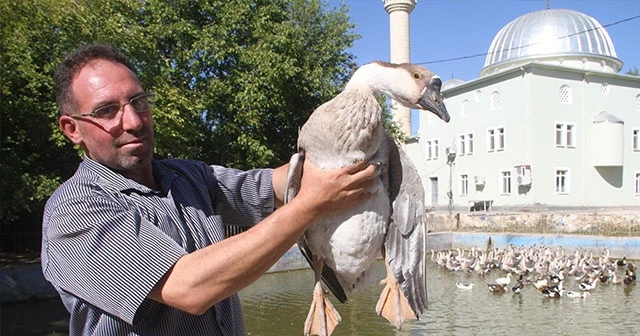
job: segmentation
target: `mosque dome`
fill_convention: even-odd
[[[480,72],[480,76],[484,76],[531,62],[545,63],[584,69],[616,73],[622,68],[623,63],[617,57],[613,43],[608,33],[596,19],[583,13],[566,9],[545,9],[520,16],[503,27],[494,38],[489,48],[484,67]]]
[[[455,78],[451,78],[443,82],[441,90],[443,91],[458,86],[465,83],[464,82],[464,81],[460,79]]]

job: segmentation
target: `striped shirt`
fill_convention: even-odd
[[[161,190],[153,190],[129,179],[86,157],[74,175],[59,187],[47,202],[43,219],[42,266],[45,278],[53,284],[70,314],[69,335],[245,335],[242,312],[238,296],[234,295],[218,303],[202,315],[192,315],[147,298],[148,293],[181,256],[225,239],[225,226],[251,226],[267,216],[274,210],[274,199],[271,179],[272,169],[242,171],[216,166],[209,166],[201,162],[172,159],[152,162],[154,177]]]

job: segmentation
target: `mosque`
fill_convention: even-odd
[[[464,82],[455,78],[443,82],[443,96],[452,120],[446,125],[430,113],[420,113],[420,125],[415,139],[406,145],[406,149],[420,172],[425,189],[427,206],[435,208],[468,208],[472,210],[489,210],[493,207],[589,207],[640,206],[640,77],[620,74],[623,64],[617,57],[614,45],[608,33],[596,19],[583,13],[567,9],[545,9],[523,15],[506,24],[495,36],[490,46],[479,78]],[[416,5],[414,0],[384,0],[385,8],[401,3]],[[392,63],[394,43],[392,26]]]

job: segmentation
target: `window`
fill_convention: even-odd
[[[640,196],[640,172],[636,172],[635,175],[635,194],[636,196]]]
[[[480,101],[482,98],[482,91],[480,90],[479,90],[475,91],[475,93],[474,98],[476,102],[480,102]]]
[[[640,151],[640,129],[633,129],[632,134],[632,145],[633,151]]]
[[[507,195],[511,194],[511,172],[509,171],[501,171],[501,177],[500,182],[501,194],[506,195]]]
[[[497,127],[499,128],[489,129],[488,132],[487,137],[488,145],[487,143],[488,152],[499,151],[504,150],[505,146],[505,131],[504,127]]]
[[[465,146],[466,147],[465,135],[460,135],[459,138],[458,149],[459,147],[458,154],[461,156],[465,155],[466,150]]]
[[[438,140],[436,139],[426,140],[427,158],[427,160],[437,160],[439,155],[439,147]]]
[[[575,124],[569,123],[556,123],[555,128],[555,139],[556,147],[561,148],[575,148]]]
[[[462,156],[465,155],[469,155],[473,154],[474,145],[473,142],[473,134],[471,133],[466,133],[468,134],[463,134],[459,135],[458,148],[458,154]]]
[[[556,193],[561,194],[568,194],[569,192],[568,169],[556,169],[556,178],[555,187]]]
[[[464,100],[461,105],[461,116],[462,118],[466,117],[470,115],[471,109],[470,104],[468,100]]]
[[[493,129],[489,129],[488,132],[488,151],[491,152],[495,151],[495,130]]]
[[[602,82],[600,90],[603,95],[608,95],[610,91],[610,87],[607,82],[603,83]]]
[[[491,94],[490,105],[490,109],[493,110],[497,110],[501,108],[502,108],[501,96],[499,92],[496,91]]]
[[[469,184],[469,179],[467,174],[461,174],[460,177],[460,195],[463,196],[468,196]]]
[[[634,104],[635,110],[636,112],[640,112],[640,94],[639,94],[637,95],[636,95]]]
[[[565,85],[560,86],[559,95],[559,101],[564,104],[572,104],[572,90],[569,86]]]

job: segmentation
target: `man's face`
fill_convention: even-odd
[[[140,175],[142,170],[149,169],[153,152],[154,142],[153,124],[151,112],[138,114],[131,105],[126,104],[108,126],[103,121],[90,117],[84,117],[72,118],[67,115],[60,116],[60,125],[67,136],[76,144],[82,146],[88,156],[93,160],[120,172],[127,177],[134,178]],[[123,104],[128,103],[130,99],[145,93],[137,77],[124,65],[101,59],[96,59],[85,65],[76,75],[73,80],[72,90],[77,108],[72,114],[85,114],[90,113],[96,109],[109,104]]]

